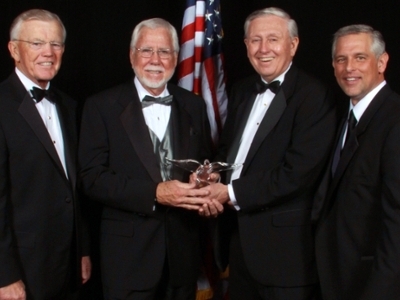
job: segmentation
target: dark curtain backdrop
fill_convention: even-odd
[[[180,31],[186,0],[114,0],[110,1],[92,0],[0,0],[0,81],[4,80],[13,69],[14,65],[7,48],[9,36],[9,27],[13,19],[22,11],[32,8],[43,8],[56,13],[61,17],[67,29],[66,49],[61,70],[53,82],[58,87],[82,103],[86,97],[131,78],[132,72],[128,58],[130,37],[134,26],[143,19],[161,17],[168,20]],[[224,33],[224,49],[228,91],[235,81],[252,73],[252,69],[247,59],[243,38],[243,24],[246,16],[254,10],[270,6],[276,6],[285,9],[298,23],[300,39],[300,44],[295,60],[296,64],[332,86],[339,96],[343,96],[335,81],[331,64],[331,35],[340,27],[356,23],[368,24],[381,31],[387,43],[387,50],[390,57],[386,77],[392,88],[400,93],[399,78],[400,73],[399,42],[398,36],[400,25],[399,0],[372,0],[368,1],[352,0],[278,0],[274,1],[260,0],[221,0],[221,10]],[[94,267],[92,279],[85,288],[81,299],[102,299],[101,294],[98,243],[98,229],[101,207],[89,201],[82,201],[89,216],[93,242],[92,249]]]
[[[6,78],[13,68],[13,62],[7,50],[10,23],[17,14],[31,8],[44,8],[59,14],[67,29],[66,49],[62,67],[54,82],[60,88],[81,102],[90,95],[130,78],[132,74],[128,57],[130,36],[134,26],[143,19],[154,17],[161,17],[168,20],[180,31],[186,0],[114,0],[110,1],[88,0],[1,0],[0,8],[0,81]],[[299,27],[300,45],[294,61],[297,65],[312,73],[337,89],[332,70],[330,51],[332,34],[340,27],[356,23],[366,23],[381,31],[387,43],[387,50],[390,56],[386,77],[393,89],[399,92],[400,59],[398,55],[400,43],[398,37],[400,27],[399,0],[372,0],[368,1],[350,0],[277,0],[273,1],[263,0],[221,0],[223,29],[225,33],[224,48],[228,89],[237,80],[253,72],[247,59],[243,39],[243,24],[246,16],[254,10],[270,6],[278,6],[288,11],[297,22]]]

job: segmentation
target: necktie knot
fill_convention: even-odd
[[[260,80],[256,82],[255,90],[257,94],[259,94],[263,93],[268,89],[269,89],[275,94],[276,94],[278,90],[280,85],[280,81],[274,81],[268,84],[264,82],[261,80]]]
[[[54,94],[50,89],[48,90],[41,89],[36,87],[32,87],[31,91],[33,99],[35,99],[35,102],[38,103],[44,98],[48,99],[48,100],[53,103],[57,102],[55,100],[56,98]]]
[[[157,98],[146,95],[143,99],[142,102],[142,108],[144,108],[152,105],[152,104],[171,105],[172,99],[173,101],[173,96],[171,95],[164,97],[157,97]]]

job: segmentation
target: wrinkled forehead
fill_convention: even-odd
[[[138,36],[138,38],[136,44],[136,46],[142,46],[140,47],[146,46],[157,45],[165,47],[171,48],[173,44],[172,39],[170,32],[166,29],[162,27],[152,28],[148,27],[144,27],[139,31]]]
[[[40,20],[32,19],[30,20],[26,20],[21,23],[21,27],[19,33],[20,38],[24,37],[29,38],[42,38],[44,34],[47,36],[51,35],[52,38],[57,38],[59,41],[60,39],[64,41],[64,36],[63,29],[61,25],[58,21],[54,20]]]

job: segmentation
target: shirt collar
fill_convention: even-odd
[[[355,106],[353,105],[351,99],[350,101],[349,112],[352,110],[357,121],[359,121],[361,118],[363,114],[368,107],[369,105],[375,97],[378,92],[385,86],[386,82],[385,80],[372,90],[358,102]]]
[[[26,76],[17,68],[15,68],[15,71],[18,77],[24,86],[27,91],[32,95],[30,91],[33,88],[31,87],[36,87],[42,89],[42,88],[32,81]],[[46,88],[47,90],[50,86],[50,83],[49,81]]]

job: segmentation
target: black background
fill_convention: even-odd
[[[21,12],[33,8],[43,8],[58,14],[63,21],[67,31],[66,49],[61,70],[53,81],[56,86],[83,104],[85,98],[95,93],[129,79],[132,75],[128,54],[131,33],[135,25],[144,19],[155,17],[165,18],[177,28],[179,35],[186,2],[185,0],[114,0],[110,1],[92,0],[0,0],[0,81],[4,80],[13,70],[14,64],[8,52],[7,45],[9,38],[9,27],[13,19]],[[367,24],[382,32],[387,44],[387,51],[390,57],[385,77],[393,89],[400,93],[399,78],[400,73],[399,40],[400,17],[399,0],[372,0],[368,1],[352,0],[283,0],[279,1],[245,0],[221,0],[221,11],[223,27],[225,35],[223,44],[224,50],[228,92],[235,81],[254,72],[247,59],[243,38],[243,24],[246,16],[254,10],[270,6],[275,6],[285,9],[296,21],[299,27],[300,43],[294,62],[300,67],[331,85],[338,95],[343,96],[335,81],[331,64],[331,41],[333,33],[342,26],[358,23]],[[82,299],[101,299],[100,276],[98,262],[98,247],[97,243],[99,207],[93,203],[85,202],[90,215],[93,243],[94,273],[92,279],[85,289]]]
[[[55,85],[76,99],[82,101],[90,95],[124,81],[133,76],[128,57],[130,37],[134,26],[143,19],[154,17],[162,17],[169,21],[180,31],[186,0],[114,0],[110,1],[88,0],[1,0],[0,8],[0,81],[4,80],[13,69],[13,62],[8,52],[9,27],[13,19],[22,11],[32,8],[43,8],[59,14],[67,29],[66,49],[61,69],[54,81]],[[294,62],[300,67],[320,78],[337,90],[331,63],[331,41],[333,33],[342,26],[358,23],[365,23],[381,31],[387,43],[387,50],[390,57],[386,77],[392,88],[399,92],[398,80],[400,72],[400,59],[398,55],[400,43],[398,37],[400,25],[399,0],[372,0],[368,1],[350,0],[289,0],[273,1],[251,0],[221,0],[221,10],[223,27],[225,35],[223,44],[226,66],[227,84],[228,90],[235,81],[253,72],[247,58],[243,38],[243,24],[246,16],[254,10],[270,6],[276,6],[284,9],[298,22],[300,43]]]

